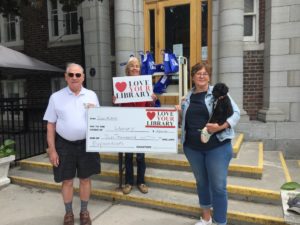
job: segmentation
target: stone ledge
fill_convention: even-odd
[[[295,159],[299,159],[300,147],[300,131],[299,133],[300,122],[264,122],[252,120],[248,122],[240,122],[234,130],[239,133],[242,133],[246,136],[244,137],[246,141],[263,141],[265,150],[278,150],[282,151],[287,158],[291,158],[296,157]]]
[[[300,215],[297,214],[292,212],[287,211],[287,210],[289,207],[287,203],[289,198],[289,197],[293,197],[300,193],[300,192],[296,191],[291,191],[281,190],[282,208],[283,206],[284,219],[287,224],[292,225],[300,225]]]

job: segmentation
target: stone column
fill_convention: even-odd
[[[225,83],[229,86],[230,90],[230,94],[234,99],[238,105],[240,109],[241,113],[241,120],[250,120],[243,108],[243,33],[244,23],[243,25],[244,17],[244,1],[228,0],[219,0],[219,28],[218,61],[218,67],[219,81]]]
[[[144,12],[143,7],[144,1],[136,0],[134,0],[135,25],[134,30],[135,28],[135,44],[134,42],[135,50],[135,55],[138,56],[138,51],[144,51]]]
[[[264,78],[263,109],[259,111],[258,118],[263,121],[300,121],[300,90],[300,62],[300,16],[299,12],[300,8],[300,3],[297,1],[266,1],[265,30],[265,51]]]
[[[143,1],[137,0],[115,0],[115,38],[116,60],[116,72],[117,76],[125,75],[124,68],[120,66],[120,62],[121,63],[128,61],[129,56],[132,55],[139,57],[137,51],[144,50],[144,46],[143,41],[144,41],[143,20]]]
[[[213,67],[212,74],[212,83],[214,84],[219,80],[218,76],[218,46],[219,42],[218,38],[219,26],[219,0],[213,0],[212,3],[212,26],[212,69]]]
[[[84,24],[85,45],[86,71],[86,80],[87,88],[94,90],[97,94],[101,105],[111,105],[112,87],[111,53],[110,32],[109,5],[109,1],[105,1],[101,2],[96,0],[97,1],[84,1],[82,4],[82,13]],[[89,72],[91,68],[95,68],[96,73],[95,76],[90,76]]]

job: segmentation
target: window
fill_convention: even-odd
[[[51,88],[53,94],[55,92],[58,91],[66,86],[66,82],[64,78],[65,77],[61,77],[57,78],[52,78],[51,81]]]
[[[65,12],[62,10],[62,6],[59,2],[58,0],[54,1],[48,0],[48,14],[49,36],[49,40],[52,42],[58,42],[66,40],[70,40],[79,39],[79,27],[78,23],[79,19],[78,20],[79,15],[78,10],[69,12]]]
[[[1,90],[0,94],[2,98],[15,98],[14,100],[12,99],[9,101],[5,101],[1,107],[9,107],[9,110],[5,109],[1,111],[2,115],[2,119],[7,120],[15,120],[15,121],[19,120],[23,120],[23,111],[19,109],[20,105],[20,100],[19,102],[18,98],[24,98],[25,96],[25,87],[26,81],[23,79],[19,79],[15,80],[1,80]]]
[[[257,41],[258,39],[258,0],[244,0],[244,41]]]
[[[17,80],[2,80],[1,83],[1,96],[5,98],[20,98],[25,97],[25,80],[21,79]]]
[[[6,46],[22,46],[24,42],[23,41],[23,23],[22,18],[9,15],[6,17],[2,17],[4,16],[0,15],[0,43]]]

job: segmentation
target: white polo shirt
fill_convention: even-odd
[[[96,94],[92,91],[82,87],[80,93],[76,96],[68,87],[68,86],[52,94],[49,100],[48,106],[44,115],[43,119],[51,123],[56,123],[56,132],[62,137],[67,140],[71,141],[82,140],[86,138],[87,122],[87,109],[85,106],[88,104],[93,104],[99,107],[100,105]]]

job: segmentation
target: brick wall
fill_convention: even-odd
[[[265,34],[264,36],[265,28],[265,0],[259,0],[259,43],[260,43],[264,42],[264,38]]]
[[[43,1],[43,5],[41,9],[36,9],[29,7],[24,8],[23,12],[24,48],[24,53],[28,55],[53,65],[64,69],[67,62],[72,62],[81,63],[81,52],[80,45],[67,46],[57,47],[48,47],[49,38],[48,25],[48,18],[46,1]],[[63,73],[55,73],[43,72],[41,71],[39,75],[28,77],[27,75],[27,89],[28,97],[36,97],[36,95],[43,97],[48,97],[51,93],[51,77],[63,76]]]
[[[251,120],[257,119],[257,115],[258,111],[262,108],[263,104],[263,82],[264,66],[263,61],[264,63],[264,50],[260,51],[244,51],[244,67],[243,65],[244,72],[244,91],[243,95],[244,109],[248,114]]]

